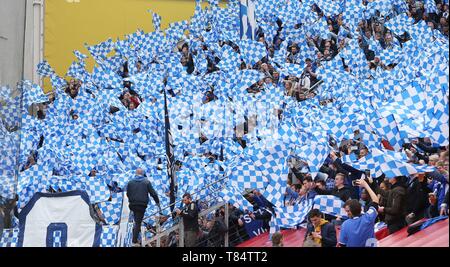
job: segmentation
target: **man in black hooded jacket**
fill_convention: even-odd
[[[138,236],[141,230],[141,226],[144,215],[148,205],[149,199],[149,194],[151,195],[158,207],[161,213],[161,210],[159,198],[156,192],[152,186],[150,182],[144,175],[143,169],[137,168],[135,177],[127,184],[127,195],[129,202],[129,207],[133,214],[134,218],[134,222],[132,240],[133,246],[140,246],[138,243]]]

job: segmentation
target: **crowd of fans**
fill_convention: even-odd
[[[346,203],[350,200],[357,200],[364,212],[368,212],[373,200],[367,190],[354,184],[354,181],[365,177],[368,185],[378,195],[377,221],[386,222],[390,234],[423,218],[429,218],[448,214],[448,172],[449,152],[448,147],[432,147],[429,138],[420,138],[402,146],[410,163],[435,165],[437,171],[418,174],[408,177],[397,177],[388,179],[383,176],[375,178],[342,162],[341,156],[353,154],[359,159],[368,154],[368,150],[361,141],[356,138],[352,140],[344,140],[339,147],[340,152],[332,152],[321,167],[317,178],[313,179],[310,173],[301,171],[308,163],[293,159],[289,161],[290,169],[285,197],[285,206],[295,205],[306,199],[312,199],[317,195],[334,195]],[[241,69],[255,69],[264,74],[264,78],[246,90],[250,93],[257,94],[266,89],[265,84],[283,85],[286,95],[301,101],[316,96],[315,88],[319,81],[316,71],[324,62],[334,59],[352,37],[350,31],[342,36],[342,28],[347,29],[341,14],[326,18],[330,31],[328,39],[322,39],[318,36],[306,39],[309,47],[315,54],[304,59],[305,69],[300,76],[286,76],[282,78],[267,56],[253,66],[247,65],[242,61]],[[196,245],[213,247],[224,246],[224,235],[228,233],[230,245],[234,246],[248,239],[243,220],[244,212],[229,204],[212,214],[198,218],[199,228]],[[394,68],[395,64],[385,64],[375,55],[370,39],[374,39],[383,49],[400,46],[411,37],[406,33],[398,37],[383,25],[388,18],[374,16],[370,19],[361,21],[358,26],[358,41],[371,69],[382,68],[387,70]],[[333,235],[332,226],[342,226],[344,218],[325,215],[316,210],[312,210],[308,217],[309,224],[305,242],[325,246],[335,246],[337,242],[334,234],[334,243],[324,238]],[[425,20],[430,28],[438,30],[448,37],[449,5],[437,0],[438,13],[426,14],[422,1],[408,0],[408,10],[407,15],[416,21]],[[249,215],[256,220],[262,220],[265,229],[269,230],[269,222],[273,213],[273,206],[255,189],[245,196],[255,207]],[[131,82],[124,81],[124,90],[119,99],[123,106],[130,110],[134,110],[144,101],[150,100],[144,99],[131,89]],[[179,45],[182,65],[189,74],[198,74],[193,59],[195,54],[186,42]],[[272,42],[268,42],[262,32],[258,32],[258,41],[265,44],[271,58],[283,42],[282,23],[278,21],[278,30]],[[286,63],[301,64],[303,60],[298,43],[290,42],[288,48]],[[72,99],[77,98],[82,83],[78,80],[70,80],[65,91]],[[162,246],[177,246],[179,239],[178,232],[174,231],[162,240]],[[217,71],[220,59],[216,57],[208,57],[207,73]],[[46,107],[54,101],[54,96],[50,96],[50,102],[39,105],[38,118],[44,119]],[[216,99],[213,88],[205,93],[203,104]],[[125,79],[129,77],[128,63],[124,63],[119,74]],[[22,171],[36,163],[36,154],[32,153]],[[271,236],[275,246],[282,246],[282,236],[278,234]],[[99,222],[104,222],[101,212],[93,205],[94,213]],[[135,66],[138,73],[145,70],[142,62],[138,61]],[[220,43],[229,45],[239,52],[239,46],[229,41]],[[321,17],[325,16],[318,6],[314,5],[314,11]],[[225,207],[229,212],[228,227],[225,226]],[[154,233],[154,225],[147,225],[148,231]],[[75,121],[78,117],[74,110],[70,115]],[[111,113],[118,111],[117,107],[111,106]],[[344,67],[349,73],[349,68],[342,59]],[[316,228],[328,234],[318,234]],[[240,140],[240,144],[245,148],[245,141]],[[204,45],[203,50],[210,49]],[[55,191],[49,187],[49,192]]]

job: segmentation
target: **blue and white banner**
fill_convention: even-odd
[[[245,214],[242,219],[244,223],[244,227],[246,231],[250,238],[252,238],[260,235],[268,231],[264,228],[263,221],[264,220],[256,219],[252,218],[249,214]],[[259,210],[258,210],[254,212],[257,213],[263,213]]]
[[[255,40],[256,38],[256,34],[257,24],[255,14],[255,4],[253,0],[240,0],[240,31],[241,39],[248,39]]]
[[[102,229],[100,225],[95,222],[91,216],[89,204],[89,197],[85,191],[73,191],[62,193],[53,194],[43,193],[36,193],[30,201],[22,210],[19,214],[19,226],[18,247],[88,247],[99,246]]]

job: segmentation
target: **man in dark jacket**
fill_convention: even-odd
[[[150,194],[158,206],[159,210],[161,211],[159,198],[156,192],[153,188],[149,180],[144,177],[144,172],[141,168],[137,168],[135,177],[127,184],[127,195],[129,202],[129,207],[133,214],[134,218],[134,222],[132,240],[133,246],[140,246],[138,242],[138,236],[141,230],[141,226],[147,206],[148,206],[149,198],[148,194]]]
[[[185,206],[183,210],[177,209],[175,211],[177,215],[182,216],[183,220],[184,232],[184,237],[185,247],[195,247],[197,244],[197,236],[199,231],[198,216],[198,208],[196,203],[192,201],[191,195],[188,193],[183,194],[183,202]]]
[[[324,247],[335,247],[337,243],[336,232],[334,225],[330,223],[326,220],[322,218],[321,212],[317,209],[310,210],[309,217],[310,223],[307,227],[307,231],[305,236],[305,240],[308,238],[312,238],[314,242]]]
[[[209,222],[209,228],[210,226],[209,232],[207,238],[208,239],[207,246],[210,247],[223,247],[224,245],[224,238],[225,234],[228,230],[223,220],[224,220],[222,216],[216,216],[213,220]]]
[[[378,211],[380,213],[385,213],[385,221],[388,227],[389,235],[401,229],[405,226],[405,217],[406,213],[405,209],[406,199],[406,191],[402,184],[399,181],[399,177],[389,178],[389,182],[391,185],[391,190],[387,191],[382,190],[378,190],[382,197],[386,199],[386,207],[379,206]]]
[[[406,217],[406,221],[408,225],[413,223],[423,218],[425,214],[425,211],[428,205],[428,194],[432,191],[428,190],[427,181],[424,174],[419,174],[419,176],[411,177],[411,181],[408,184],[407,191],[406,206],[406,210],[408,215]]]
[[[340,198],[343,202],[345,202],[350,199],[351,199],[352,193],[351,189],[347,186],[345,184],[345,175],[341,173],[337,173],[335,179],[335,187],[332,191],[331,193],[335,196]]]

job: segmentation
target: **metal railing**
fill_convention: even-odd
[[[178,232],[179,238],[178,247],[184,247],[184,232],[183,219],[181,218],[178,224],[171,227],[161,233],[159,224],[157,224],[157,232],[154,236],[147,240],[143,239],[142,243],[146,243],[143,245],[150,245],[156,242],[155,246],[160,248],[161,244],[161,239],[165,237],[165,236],[169,236],[172,232]],[[205,216],[212,212],[225,206],[224,222],[227,230],[229,226],[228,222],[229,214],[226,202],[222,202],[212,206],[205,210],[199,213],[199,217]],[[227,247],[229,246],[229,242],[228,231],[224,234],[224,246]]]
[[[156,247],[161,247],[161,238],[170,235],[173,231],[178,231],[179,237],[179,241],[178,246],[183,248],[184,244],[184,237],[183,220],[181,216],[178,224],[173,226],[168,229],[161,231],[161,227],[159,219],[160,211],[159,211],[143,218],[143,220],[149,219],[156,216],[157,217],[156,224],[156,232],[154,236],[148,240],[145,240],[145,235],[144,233],[145,227],[142,227],[142,241],[141,245],[148,245],[156,241]],[[222,202],[212,206],[205,210],[199,213],[199,217],[204,216],[224,206],[225,206],[224,222],[227,230],[229,226],[228,220],[229,216],[228,212],[227,203]],[[199,190],[191,194],[192,199],[195,200],[194,196],[199,194],[201,192],[210,188],[214,185],[223,181],[229,177],[224,177],[207,185],[206,185]],[[175,207],[183,201],[179,200],[162,208],[161,207],[161,212],[170,208]],[[225,234],[225,246],[228,246],[229,242],[228,237],[228,231]],[[216,190],[220,192],[220,189]]]

